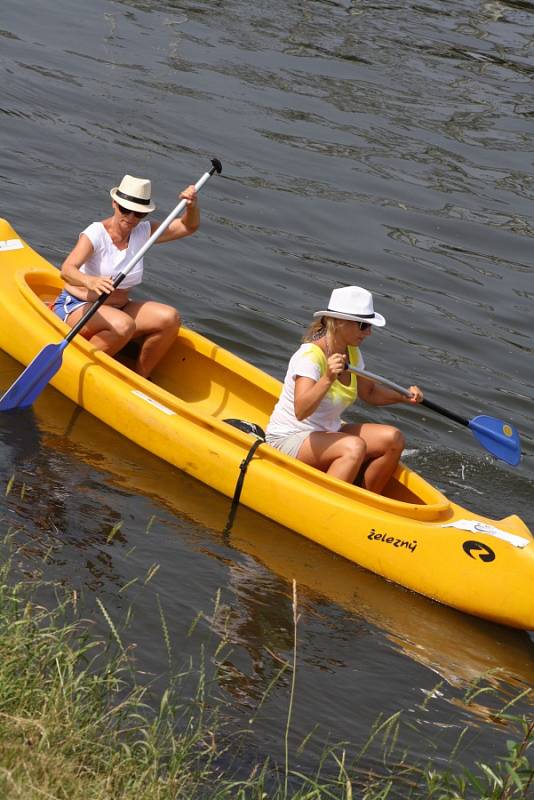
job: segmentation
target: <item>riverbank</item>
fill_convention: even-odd
[[[461,770],[455,765],[462,736],[446,770],[435,764],[415,765],[406,752],[400,755],[396,748],[402,721],[399,714],[378,722],[355,763],[348,764],[343,748],[326,752],[317,775],[304,776],[290,770],[292,755],[286,745],[286,764],[256,763],[245,776],[238,755],[246,751],[246,733],[229,730],[217,682],[224,667],[226,642],[222,639],[207,667],[205,657],[168,677],[166,688],[153,693],[150,682],[138,680],[132,646],[127,647],[102,602],[96,602],[110,630],[108,639],[95,637],[91,620],[80,616],[77,600],[62,589],[56,591],[57,602],[48,608],[35,598],[51,590],[42,580],[16,580],[12,553],[0,572],[0,796],[28,800],[42,797],[75,800],[140,800],[251,799],[294,800],[361,797],[370,800],[389,797],[440,798],[527,798],[534,785],[533,769],[529,760],[534,742],[534,722],[523,715],[514,718],[512,701],[496,712],[494,722],[509,727],[508,751],[488,763]],[[294,586],[294,649],[291,661],[281,665],[281,670],[298,676],[298,589]],[[365,758],[371,744],[380,740],[384,756],[380,763]],[[295,684],[290,680],[286,734],[290,730]],[[468,703],[489,689],[482,686],[472,690]],[[165,616],[161,609],[161,631],[166,635]]]

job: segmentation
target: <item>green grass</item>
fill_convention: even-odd
[[[265,800],[384,800],[388,798],[447,800],[505,800],[534,797],[534,775],[530,759],[534,742],[534,722],[523,715],[514,715],[514,704],[510,702],[495,711],[494,718],[511,733],[504,753],[490,763],[476,763],[468,769],[457,766],[454,756],[462,749],[462,733],[446,770],[435,763],[418,764],[399,748],[403,722],[400,712],[377,722],[356,758],[350,764],[342,747],[326,750],[313,776],[293,772],[289,742],[293,708],[298,701],[297,652],[297,586],[293,587],[294,646],[291,663],[283,664],[279,674],[290,673],[284,741],[285,764],[258,763],[245,778],[239,767],[239,755],[247,746],[246,733],[236,733],[226,718],[217,682],[226,657],[224,636],[210,659],[209,677],[202,648],[197,661],[169,679],[167,687],[157,695],[138,681],[134,660],[105,606],[97,599],[99,610],[108,625],[110,637],[98,639],[89,620],[78,619],[70,597],[63,593],[51,609],[35,603],[37,585],[18,581],[8,559],[0,571],[0,798],[28,800],[54,798],[61,800]],[[163,609],[159,606],[161,628],[171,664],[170,642]],[[465,702],[475,702],[480,693],[491,690],[482,686],[472,690]],[[373,754],[378,744],[382,755],[378,760]]]

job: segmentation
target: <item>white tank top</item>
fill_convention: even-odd
[[[350,385],[346,386],[336,378],[314,412],[304,420],[297,419],[294,406],[294,391],[296,378],[302,376],[317,381],[327,372],[327,358],[322,349],[314,343],[303,343],[290,359],[281,394],[266,429],[267,436],[288,436],[294,433],[308,431],[322,431],[337,432],[343,423],[341,415],[357,398],[357,376],[352,372]],[[349,345],[348,350],[350,364],[360,369],[364,368],[363,356],[357,347]]]
[[[124,250],[119,250],[112,241],[109,234],[101,222],[94,222],[81,232],[91,240],[94,251],[90,258],[80,267],[80,271],[90,276],[104,276],[113,278],[120,273],[121,269],[125,267],[146,242],[151,234],[151,223],[145,220],[140,222],[130,233],[128,248]],[[143,260],[142,257],[120,284],[120,288],[128,289],[141,283],[143,275]]]

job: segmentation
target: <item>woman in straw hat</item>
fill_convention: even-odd
[[[398,429],[390,425],[365,422],[347,424],[340,418],[345,409],[358,398],[372,405],[384,405],[403,402],[420,403],[424,396],[417,386],[410,387],[410,398],[349,371],[346,364],[363,370],[364,363],[359,347],[375,327],[383,327],[386,321],[382,315],[374,311],[372,294],[363,288],[350,286],[333,290],[327,309],[314,313],[315,319],[303,338],[303,344],[290,360],[280,399],[275,407],[266,430],[266,441],[281,451],[342,480],[359,483],[368,490],[381,494],[396,467],[404,446],[404,437]]]
[[[147,378],[174,341],[181,322],[179,313],[171,306],[153,301],[135,301],[130,298],[130,289],[141,283],[143,272],[143,258],[136,264],[117,289],[113,290],[113,278],[137,253],[160,224],[144,218],[156,208],[151,198],[151,181],[125,175],[119,185],[110,190],[113,214],[100,222],[94,222],[81,233],[77,243],[62,265],[61,273],[66,285],[54,303],[53,311],[72,328],[81,318],[89,305],[103,293],[110,295],[80,332],[96,347],[113,356],[131,339],[139,339],[141,343],[135,364],[135,371]],[[168,242],[193,234],[199,226],[200,217],[195,186],[189,186],[179,196],[188,202],[184,214],[173,221],[158,239],[157,243]]]

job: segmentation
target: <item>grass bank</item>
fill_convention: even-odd
[[[133,660],[102,603],[99,607],[110,628],[109,640],[95,638],[89,621],[77,618],[70,597],[61,595],[51,609],[35,603],[36,587],[16,580],[8,560],[0,570],[0,797],[21,800],[56,798],[60,800],[261,800],[338,800],[401,798],[434,798],[438,800],[507,800],[534,797],[534,776],[530,758],[534,741],[534,723],[523,716],[513,717],[513,703],[495,713],[511,732],[506,751],[490,763],[477,764],[469,770],[455,766],[453,755],[446,769],[432,763],[418,764],[398,748],[402,720],[399,714],[377,723],[356,760],[349,764],[342,748],[326,752],[315,776],[294,773],[286,734],[286,764],[258,763],[245,779],[239,767],[239,751],[247,745],[227,729],[222,706],[216,700],[217,674],[208,680],[205,669],[198,665],[170,679],[156,704],[147,687],[138,684]],[[294,597],[295,646],[292,661],[283,668],[298,674],[298,616],[296,587]],[[290,731],[292,707],[297,698],[291,681],[286,733]],[[380,740],[383,759],[369,758],[369,746]],[[197,690],[184,692],[184,676],[190,688],[193,675]]]

